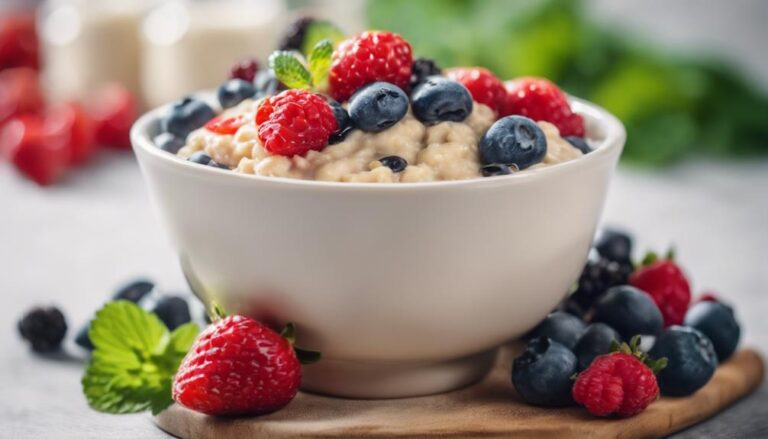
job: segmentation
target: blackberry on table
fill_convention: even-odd
[[[438,65],[433,60],[425,58],[418,58],[414,60],[412,67],[412,71],[410,83],[410,88],[413,89],[425,79],[430,76],[437,75],[441,75],[442,71]]]
[[[632,263],[628,261],[613,261],[603,258],[598,258],[593,260],[589,260],[583,270],[579,278],[577,290],[572,294],[571,299],[581,306],[584,310],[591,308],[592,304],[610,288],[614,286],[626,284],[630,275],[634,269]]]
[[[43,353],[55,351],[59,348],[65,336],[67,329],[66,321],[61,311],[55,307],[35,307],[24,315],[24,316],[18,323],[18,330],[22,337],[29,342],[32,348],[36,352]]]

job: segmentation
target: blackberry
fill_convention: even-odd
[[[279,50],[301,50],[307,31],[310,25],[314,23],[317,19],[310,17],[300,17],[290,24],[283,35],[279,44]]]
[[[588,310],[596,300],[600,298],[609,288],[619,285],[627,284],[629,276],[633,272],[634,268],[631,262],[627,261],[613,261],[603,258],[599,258],[588,261],[579,278],[577,290],[572,294],[571,299],[579,305],[583,310]]]
[[[35,307],[24,315],[24,316],[18,323],[18,329],[21,336],[31,344],[32,349],[36,352],[43,353],[55,351],[59,348],[65,336],[67,329],[66,321],[61,311],[55,307]]]
[[[442,71],[438,65],[433,60],[424,58],[416,58],[412,65],[412,71],[410,83],[410,88],[412,90],[429,76],[441,75]]]

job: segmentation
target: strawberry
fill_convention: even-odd
[[[208,130],[218,134],[227,135],[235,134],[239,128],[247,122],[247,121],[244,115],[240,114],[240,115],[225,118],[221,116],[216,116],[203,126]]]
[[[572,390],[572,394],[575,401],[586,408],[591,414],[602,417],[614,414],[623,417],[634,416],[642,411],[659,396],[659,388],[655,373],[666,366],[666,358],[650,362],[645,354],[639,351],[640,336],[635,336],[628,346],[625,342],[619,346],[614,345],[614,352],[596,357],[587,369],[578,375]]]
[[[41,185],[49,185],[58,179],[63,173],[67,167],[70,155],[67,146],[67,138],[46,133],[43,128],[44,123],[42,118],[38,115],[27,115],[13,119],[5,123],[0,131],[0,147],[20,172]]]
[[[69,156],[69,164],[73,165],[80,164],[88,160],[94,152],[93,131],[93,121],[78,103],[64,103],[51,106],[44,114],[43,131],[49,136],[66,139],[66,146]]]
[[[506,101],[507,93],[503,83],[487,69],[479,67],[460,67],[446,70],[446,76],[459,82],[465,86],[469,91],[474,101],[487,105],[498,114],[502,111]]]
[[[39,48],[35,22],[36,21],[35,14],[31,12],[27,13],[17,13],[3,14],[0,18],[0,70],[15,67],[26,67],[38,69],[39,65]]]
[[[664,318],[665,327],[682,324],[687,310],[691,301],[691,292],[689,283],[679,266],[671,259],[654,260],[647,258],[644,266],[636,270],[629,278],[630,284],[650,295],[661,311]]]
[[[9,70],[0,71],[0,123],[16,116],[24,114],[37,113],[43,110],[45,103],[37,72],[30,68],[14,68]]]
[[[335,100],[342,102],[348,99],[353,93],[366,84],[378,81],[388,82],[406,90],[410,82],[413,59],[411,45],[397,34],[381,31],[368,31],[341,42],[333,54],[329,75],[330,94]]]
[[[182,362],[173,381],[173,399],[178,403],[193,410],[211,415],[259,415],[276,411],[288,404],[295,396],[301,381],[300,363],[292,345],[292,331],[287,331],[289,335],[285,338],[265,325],[248,317],[236,315],[219,319],[201,333]]]
[[[95,142],[100,145],[126,149],[130,148],[130,130],[138,115],[138,109],[136,101],[130,91],[121,85],[115,83],[106,85],[97,91],[93,100],[89,104],[89,112],[94,121],[94,130]]]
[[[506,82],[507,96],[501,116],[512,115],[520,115],[528,117],[536,121],[546,121],[555,125],[559,130],[561,136],[573,136],[584,137],[585,131],[584,122],[581,116],[572,111],[566,95],[553,83],[543,78],[527,77]]]

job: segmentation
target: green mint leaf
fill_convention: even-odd
[[[311,84],[311,75],[304,65],[293,52],[285,51],[275,51],[269,58],[269,64],[277,79],[289,88],[300,89],[310,88]]]
[[[325,38],[316,44],[308,56],[308,61],[309,71],[311,72],[312,82],[317,89],[324,89],[326,84],[331,63],[331,59],[333,51],[333,45],[331,41]]]
[[[329,21],[316,21],[307,27],[304,39],[302,43],[301,52],[306,55],[309,55],[318,43],[323,40],[329,40],[332,44],[334,46],[346,38],[345,34],[337,27]]]
[[[141,412],[150,409],[157,414],[172,404],[171,391],[172,380],[184,355],[191,345],[197,332],[197,326],[193,324],[182,325],[171,334],[157,316],[144,310],[132,302],[122,300],[109,303],[96,313],[95,319],[91,322],[90,337],[95,347],[81,382],[83,391],[90,406],[97,411],[116,414]]]

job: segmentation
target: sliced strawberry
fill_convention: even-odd
[[[89,103],[89,112],[94,121],[95,139],[96,143],[100,145],[126,149],[130,148],[130,130],[138,115],[138,108],[135,98],[128,89],[118,84],[110,84],[97,91],[92,102]]]
[[[93,122],[81,106],[75,103],[65,103],[52,106],[44,115],[43,133],[51,137],[65,139],[69,158],[68,162],[73,165],[85,162],[95,151],[93,139]]]
[[[4,124],[0,132],[0,145],[7,154],[12,162],[22,174],[44,186],[55,182],[66,170],[69,158],[69,152],[66,145],[67,139],[62,137],[58,137],[45,133],[43,129],[43,119],[37,115],[27,115],[13,119]]]
[[[221,116],[216,116],[204,125],[206,129],[215,133],[224,135],[228,135],[236,133],[238,129],[248,121],[244,115],[241,114],[236,116],[225,118]]]
[[[45,104],[43,94],[40,85],[37,71],[30,68],[22,67],[0,71],[0,123],[19,115],[41,112]]]

